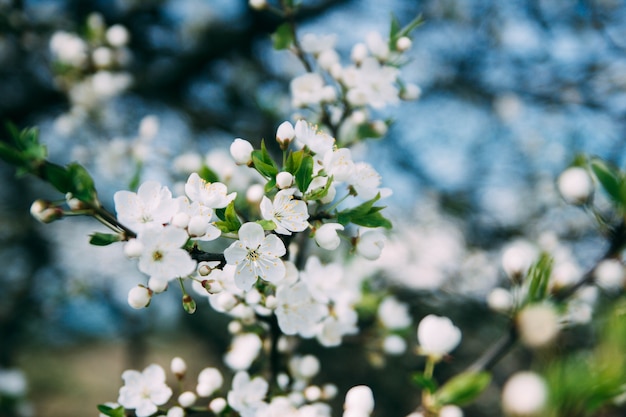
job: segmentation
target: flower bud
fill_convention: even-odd
[[[230,147],[230,151],[231,155],[235,161],[239,165],[249,165],[252,161],[252,153],[254,149],[251,143],[243,139],[238,138],[233,141]]]
[[[212,412],[216,415],[218,415],[226,408],[227,404],[226,400],[223,398],[219,397],[214,399],[209,403],[209,407]]]
[[[351,59],[353,62],[358,63],[362,62],[368,55],[368,51],[367,46],[363,43],[358,43],[353,46],[353,47],[351,51]]]
[[[129,258],[135,258],[140,257],[144,249],[144,245],[137,239],[130,239],[124,246],[123,250],[125,255]]]
[[[360,412],[364,415],[368,415],[374,410],[374,399],[372,391],[368,386],[360,385],[351,388],[346,394],[344,405],[345,410]]]
[[[223,377],[220,371],[216,368],[211,367],[207,367],[202,370],[198,376],[198,385],[197,390],[198,394],[202,397],[208,397],[223,386]]]
[[[205,235],[209,225],[205,217],[201,216],[192,216],[187,227],[188,232],[190,236],[194,236],[196,237]]]
[[[538,255],[536,248],[529,243],[524,241],[519,241],[512,244],[505,249],[502,255],[502,266],[506,274],[515,282],[519,282],[526,273],[532,264],[537,259]]]
[[[252,184],[246,192],[246,200],[248,204],[253,205],[258,205],[262,200],[265,194],[264,187],[259,184]]]
[[[293,125],[288,121],[284,121],[286,122],[281,123],[278,128],[276,134],[276,140],[281,145],[281,149],[285,150],[288,146],[295,136],[295,131]]]
[[[517,314],[516,321],[521,340],[523,344],[531,348],[540,348],[546,346],[554,340],[559,330],[558,316],[552,307],[542,304],[534,304],[526,307]]]
[[[262,10],[266,8],[267,6],[267,1],[265,0],[249,0],[249,6],[254,9],[257,10]]]
[[[182,302],[184,310],[189,314],[191,314],[195,313],[197,307],[195,302],[192,297],[187,294],[185,294],[182,299]]]
[[[121,47],[127,45],[130,37],[128,30],[122,25],[117,24],[110,27],[106,32],[105,36],[108,43],[112,46],[117,47]]]
[[[344,226],[340,224],[336,223],[325,223],[315,231],[314,237],[317,244],[324,249],[329,250],[335,250],[339,245],[341,240],[337,232],[339,230],[344,230]]]
[[[212,269],[210,265],[206,262],[200,262],[198,265],[198,273],[199,275],[204,277],[209,275],[212,271]],[[203,286],[205,285],[203,281]]]
[[[417,334],[418,342],[422,353],[433,357],[438,358],[451,352],[461,342],[461,331],[452,322],[449,318],[437,316],[432,314],[423,318],[418,325]]]
[[[185,361],[181,358],[179,357],[174,357],[171,362],[170,367],[171,371],[176,375],[179,380],[183,378],[187,370],[187,365]]]
[[[178,402],[183,408],[187,408],[193,406],[196,401],[197,397],[194,393],[190,391],[186,391],[186,392],[181,393],[178,398]]]
[[[405,36],[399,38],[396,42],[396,49],[401,52],[402,52],[406,51],[410,49],[412,45],[412,43],[411,39]]]
[[[179,212],[173,216],[171,223],[172,225],[182,229],[184,229],[188,227],[190,221],[190,217],[187,213]]]
[[[356,250],[359,255],[369,260],[375,260],[379,258],[383,248],[386,239],[384,235],[380,232],[375,230],[367,231],[358,237],[356,244]]]
[[[152,292],[150,289],[140,285],[133,288],[129,291],[128,296],[128,303],[132,308],[136,309],[140,309],[148,306],[151,300]]]
[[[455,405],[445,405],[440,409],[438,417],[463,417],[463,412],[461,408]]]
[[[487,306],[494,311],[504,313],[511,311],[513,304],[513,298],[510,292],[503,288],[496,288],[491,291],[487,297]]]
[[[297,373],[302,377],[308,379],[313,378],[319,372],[320,368],[320,363],[318,358],[312,355],[305,355],[299,359],[297,366]]]
[[[406,341],[400,336],[395,334],[391,334],[386,337],[383,341],[383,348],[384,352],[390,355],[399,355],[405,352],[407,347]]]
[[[153,292],[158,293],[164,292],[167,289],[168,285],[168,281],[166,280],[161,279],[153,277],[150,277],[149,281],[148,282],[148,286]]]
[[[318,401],[321,398],[322,392],[321,388],[313,385],[311,386],[306,387],[303,393],[307,401],[312,402]]]
[[[559,191],[565,201],[569,203],[569,204],[580,205],[587,203],[591,197],[593,192],[593,183],[590,176],[584,168],[576,167],[571,167],[564,171],[559,177],[557,183]]]
[[[50,223],[63,217],[63,211],[58,207],[54,206],[51,202],[39,199],[32,203],[30,208],[30,212],[33,217],[39,221],[43,223]]]
[[[417,100],[421,95],[421,89],[418,85],[411,83],[407,83],[401,91],[400,93],[400,97],[404,100],[410,101],[415,100]]]
[[[540,415],[543,410],[548,397],[547,386],[543,379],[538,375],[532,372],[526,371],[515,373],[505,384],[502,393],[502,402],[503,408],[508,415],[513,416],[522,416],[527,417]]]
[[[594,272],[594,276],[596,284],[605,289],[610,290],[615,290],[624,287],[624,267],[620,261],[616,259],[608,259],[599,263]]]
[[[292,174],[288,172],[281,172],[277,174],[276,179],[276,183],[279,189],[285,189],[289,188],[293,184],[294,178]]]
[[[174,406],[168,410],[166,417],[183,417],[185,416],[185,412],[184,409],[178,406]]]

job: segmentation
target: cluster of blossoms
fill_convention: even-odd
[[[280,170],[265,148],[256,151],[248,141],[236,139],[229,148],[235,163],[260,173],[266,184],[258,183],[266,191],[257,199],[258,209],[249,211],[261,217],[256,221],[242,221],[236,210],[237,192],[230,192],[224,183],[208,182],[196,173],[190,174],[183,188],[185,195],[174,198],[170,189],[154,181],[145,181],[136,192],[118,191],[114,197],[118,221],[136,234],[125,245],[125,255],[138,259],[138,269],[149,276],[148,283],[131,289],[128,300],[132,307],[141,308],[148,305],[153,294],[166,290],[169,282],[177,278],[191,279],[196,290],[208,299],[213,307],[246,322],[254,321],[256,315],[275,314],[283,334],[317,338],[325,346],[337,346],[344,335],[357,333],[357,315],[355,308],[360,299],[361,278],[347,277],[341,265],[334,263],[323,264],[318,256],[310,256],[300,271],[294,263],[297,255],[288,256],[287,248],[298,232],[310,233],[321,250],[334,251],[339,247],[343,234],[364,259],[376,259],[382,251],[385,237],[375,226],[388,227],[388,222],[373,203],[391,191],[380,187],[381,177],[368,163],[352,161],[349,148],[337,148],[333,138],[300,119],[294,127],[289,121],[279,125],[276,137],[286,157],[285,166]],[[223,255],[203,253],[201,245],[221,237],[234,240],[223,249]],[[351,196],[359,205],[344,208]],[[192,310],[190,296],[186,293],[184,301]],[[354,229],[350,223],[371,226]]]
[[[132,83],[132,76],[125,69],[132,59],[131,51],[127,48],[130,38],[129,31],[123,26],[118,24],[107,27],[102,16],[96,12],[88,16],[85,27],[85,32],[81,35],[64,31],[55,32],[50,38],[49,47],[52,64],[55,75],[55,85],[61,90],[66,92],[73,107],[70,113],[76,116],[93,109],[102,101],[117,95],[127,89]]]

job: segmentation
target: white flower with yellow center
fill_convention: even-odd
[[[172,390],[165,382],[166,378],[163,368],[153,363],[141,372],[134,370],[125,370],[122,375],[125,385],[120,389],[119,394],[118,403],[127,409],[135,409],[135,414],[139,417],[146,417],[155,414],[158,410],[157,406],[165,404],[170,398],[172,394]]]
[[[176,214],[178,204],[176,200],[172,198],[172,194],[168,188],[155,181],[146,181],[141,185],[136,193],[128,191],[119,191],[115,193],[114,198],[116,212],[119,221],[136,232],[140,231],[146,227],[165,224],[170,222],[171,218]]]
[[[261,212],[264,219],[273,221],[276,225],[276,232],[285,235],[291,235],[291,232],[301,232],[309,227],[307,220],[309,216],[306,203],[300,200],[294,199],[293,196],[295,189],[286,189],[278,192],[275,197],[273,204],[268,198],[264,196],[260,205]]]
[[[210,183],[199,177],[198,173],[192,173],[189,177],[185,186],[185,192],[191,201],[199,203],[199,204],[213,209],[226,207],[236,197],[236,193],[227,194],[227,186],[218,182],[214,183]]]
[[[193,273],[196,267],[196,263],[182,247],[187,241],[188,236],[185,231],[174,226],[160,227],[156,226],[144,229],[138,236],[137,239],[142,245],[142,250],[139,260],[139,270],[154,279],[162,282],[166,282],[177,277],[184,277]]]
[[[250,222],[242,225],[238,233],[240,239],[229,246],[224,253],[227,263],[236,267],[235,276],[235,282],[238,288],[246,291],[250,290],[258,278],[273,283],[277,283],[285,277],[285,266],[280,257],[287,253],[284,244],[275,234],[265,235],[262,226],[256,223]]]

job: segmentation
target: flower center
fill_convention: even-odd
[[[249,261],[253,262],[257,261],[260,257],[260,253],[258,252],[258,248],[256,249],[252,249],[248,250],[246,257]]]
[[[152,255],[153,261],[157,262],[162,260],[163,256],[163,253],[159,251],[154,251]]]

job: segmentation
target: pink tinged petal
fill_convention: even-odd
[[[252,222],[244,223],[239,230],[239,236],[240,240],[246,248],[253,249],[259,248],[265,238],[265,234],[262,226],[256,223]]]
[[[268,234],[270,235],[266,236],[261,245],[259,250],[261,254],[265,257],[281,257],[286,254],[286,249],[284,244],[282,240],[273,234]]]

